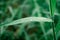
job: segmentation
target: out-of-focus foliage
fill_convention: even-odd
[[[60,40],[60,0],[56,0],[56,8],[55,5],[55,0],[54,1],[52,0],[53,1],[47,0],[0,0],[0,40],[53,40],[54,39],[53,30],[53,26],[54,26],[55,30],[54,31],[56,34],[56,36],[57,40]],[[50,16],[51,12],[53,16],[54,15],[54,20],[52,20],[53,17]],[[54,25],[53,25],[50,24],[53,23],[54,21]],[[51,6],[50,4],[51,2]]]

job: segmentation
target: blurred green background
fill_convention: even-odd
[[[50,3],[50,0],[0,0],[0,40],[54,40],[54,34],[55,31],[55,34],[56,40],[60,40],[60,0],[56,0],[56,5],[55,9],[54,10],[55,10],[53,15],[55,16],[53,17],[49,15],[51,15],[50,12],[49,6],[50,8],[49,4],[50,6],[49,2]],[[53,26],[55,28],[54,32],[53,31]],[[54,8],[54,4],[52,7],[52,10]],[[55,1],[54,1],[50,4],[53,4]],[[50,24],[53,22],[54,25]],[[55,19],[52,19],[53,18]]]

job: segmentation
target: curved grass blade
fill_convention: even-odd
[[[35,21],[40,22],[53,22],[51,19],[42,17],[29,17],[25,18],[19,19],[7,24],[2,24],[2,26],[6,26],[18,24],[23,23]]]

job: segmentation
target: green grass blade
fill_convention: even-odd
[[[54,15],[56,4],[56,0],[50,0],[50,5],[49,3],[50,11],[50,16],[53,17],[52,19],[54,20]],[[50,23],[52,24],[53,32],[54,40],[56,40],[55,30],[55,26],[54,22]]]
[[[40,17],[29,17],[25,18],[19,19],[7,24],[4,24],[4,26],[14,25],[17,24],[29,22],[33,21],[42,22],[52,22],[52,20],[48,18]]]
[[[56,7],[56,0],[50,0],[50,4],[49,4],[51,16],[54,16],[54,12]]]

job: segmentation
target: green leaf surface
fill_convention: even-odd
[[[49,4],[51,16],[54,16],[54,14],[56,6],[56,0],[50,0],[50,4]]]

